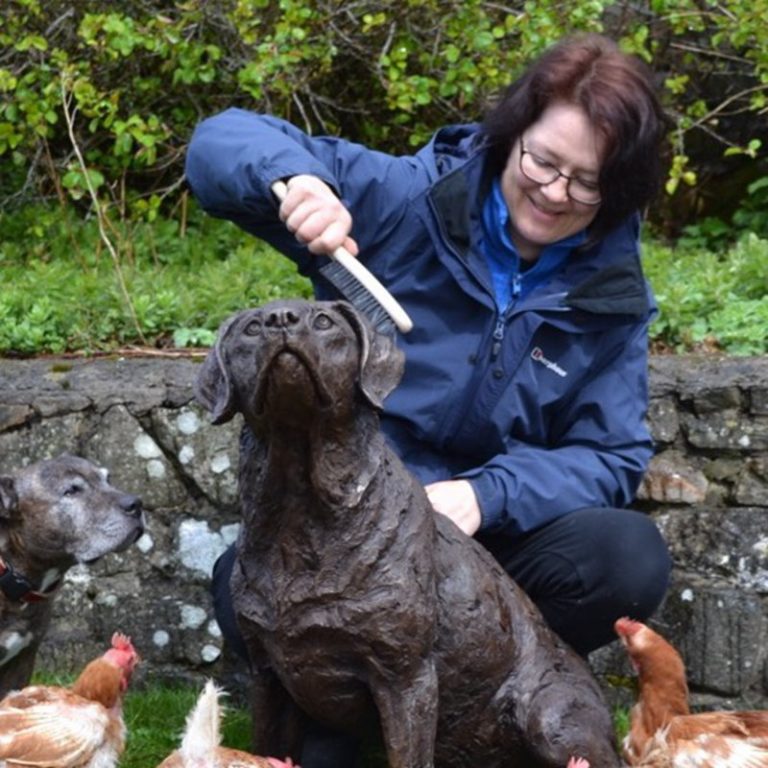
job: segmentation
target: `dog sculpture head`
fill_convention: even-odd
[[[284,300],[236,313],[221,326],[215,345],[206,358],[196,383],[196,397],[211,412],[213,424],[224,423],[240,412],[253,427],[276,418],[295,426],[308,425],[318,418],[342,421],[360,401],[377,410],[382,408],[383,400],[399,382],[403,369],[403,355],[389,336],[375,332],[364,316],[346,302],[320,302]]]

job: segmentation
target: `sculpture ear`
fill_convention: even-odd
[[[4,476],[0,478],[0,521],[10,520],[12,513],[16,510],[18,503],[18,497],[16,491],[14,478]]]
[[[237,318],[237,314],[224,323],[220,328],[215,345],[208,353],[203,363],[194,385],[195,396],[199,403],[211,413],[211,424],[221,424],[231,420],[236,413],[234,391],[228,371],[223,347],[224,341],[231,327]]]
[[[358,386],[366,399],[374,408],[383,409],[383,399],[393,391],[402,377],[404,366],[404,355],[396,345],[392,336],[376,332],[366,318],[351,305],[345,302],[338,302],[337,307],[350,323],[358,339],[360,353],[359,358],[359,371]]]

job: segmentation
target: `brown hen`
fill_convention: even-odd
[[[112,639],[112,647],[100,657],[89,663],[71,688],[55,686],[34,685],[9,693],[0,703],[0,764],[6,768],[114,768],[124,749],[126,732],[122,711],[123,696],[139,658],[129,638],[116,632]]]
[[[685,668],[681,656],[664,638],[641,622],[623,618],[615,622],[615,630],[626,649],[639,680],[639,696],[630,716],[630,729],[623,743],[624,757],[630,765],[651,768],[768,768],[768,711],[755,711],[690,713]]]

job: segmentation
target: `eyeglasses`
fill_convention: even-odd
[[[519,165],[521,172],[530,180],[543,186],[551,184],[561,177],[565,178],[567,182],[566,189],[568,195],[573,201],[586,205],[597,205],[601,203],[601,195],[599,187],[596,183],[588,182],[577,177],[564,174],[556,166],[539,156],[526,149],[521,137],[521,145]]]

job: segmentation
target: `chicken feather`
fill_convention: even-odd
[[[297,768],[289,758],[285,762],[275,758],[258,756],[220,745],[220,725],[221,711],[218,699],[222,693],[210,679],[206,684],[195,706],[188,716],[180,748],[164,759],[158,768]]]

